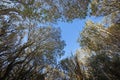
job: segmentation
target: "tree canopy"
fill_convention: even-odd
[[[120,53],[119,40],[119,34],[120,30],[117,24],[113,25],[112,25],[108,28],[106,28],[99,24],[95,24],[91,22],[88,22],[85,29],[83,31],[81,35],[81,37],[80,42],[82,47],[86,49],[89,49],[90,51],[90,53],[88,53],[92,56],[90,57],[89,57],[87,62],[88,70],[90,76],[90,80],[94,80],[92,79],[99,80],[109,80],[113,79],[118,80],[120,79],[119,74],[119,73],[118,69],[120,69],[120,65],[119,67],[120,62],[119,59],[120,61],[119,51]],[[117,32],[114,32],[115,31]]]
[[[120,78],[120,35],[120,0],[1,0],[0,3],[0,80],[119,80]],[[75,19],[85,19],[87,16],[95,16],[97,17],[102,16],[106,19],[110,19],[110,23],[108,20],[108,26],[100,23],[95,23],[92,21],[87,21],[84,28],[81,33],[79,37],[78,42],[81,48],[72,56],[68,58],[63,59],[58,62],[58,59],[64,55],[64,51],[65,41],[61,39],[61,29],[50,25],[59,22],[57,21],[62,21],[69,22]],[[84,60],[79,56],[84,54]]]

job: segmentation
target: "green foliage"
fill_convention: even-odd
[[[119,13],[120,15],[120,1],[118,0],[92,0],[91,4],[90,2],[91,11],[92,9],[91,13],[92,15],[97,16],[104,16],[109,19],[107,20],[111,20],[112,23],[118,23],[120,18]]]
[[[100,15],[106,15],[104,16],[109,15],[110,15],[117,12],[119,13],[120,5],[120,4],[119,0],[113,0],[115,1],[111,0],[101,0],[103,1],[99,0],[92,0],[91,4],[92,14],[99,16]]]
[[[34,28],[36,27],[34,26],[25,34],[21,34],[23,30],[19,29],[20,30],[14,30],[14,32],[8,32],[10,33],[6,32],[5,33],[0,36],[1,40],[0,47],[0,79],[4,80],[8,79],[10,80],[17,79],[21,80],[25,79],[26,80],[39,79],[40,77],[44,77],[44,75],[43,74],[47,75],[45,74],[47,73],[43,73],[43,71],[44,67],[45,69],[48,65],[55,66],[57,59],[57,58],[61,57],[64,53],[63,49],[65,44],[60,38],[60,32],[59,28],[49,27],[42,27],[38,29]],[[25,42],[23,41],[25,37],[23,36],[28,35],[27,38],[29,39]],[[9,25],[6,29],[6,31],[8,30],[8,31],[12,28],[9,29]]]
[[[62,68],[63,69],[65,74],[71,79],[69,80],[83,80],[84,79],[84,75],[83,74],[84,70],[82,68],[82,63],[79,62],[81,61],[79,61],[77,56],[76,55],[74,56],[69,57],[71,58],[66,58],[61,61],[60,64]]]
[[[1,23],[0,28],[0,66],[0,80],[14,80],[24,80],[22,79],[29,80],[36,80],[44,78],[46,74],[47,73],[43,72],[44,68],[46,68],[48,65],[55,66],[56,62],[57,62],[57,58],[61,57],[64,53],[63,49],[65,44],[60,38],[62,37],[60,35],[61,33],[59,28],[49,27],[38,27],[34,24],[33,23],[29,24],[23,23],[22,25],[21,21],[14,19],[16,18],[12,16],[14,15],[8,15],[8,17],[6,21],[6,17],[2,15],[0,15],[1,18],[0,19]]]
[[[91,52],[90,51],[91,57],[89,57],[87,61],[87,65],[88,69],[89,77],[88,79],[93,80],[114,80],[112,79],[119,80],[120,78],[119,76],[120,72],[119,74],[120,65],[119,67],[120,61],[120,54],[119,56],[120,50],[120,44],[119,46],[120,42],[119,42],[120,40],[119,35],[120,31],[119,27],[120,25],[118,24],[114,24],[107,28],[106,28],[101,25],[95,24],[91,22],[89,22],[87,23],[85,28],[81,34],[82,34],[80,39],[79,40],[79,41],[84,49],[89,49]]]
[[[37,1],[31,0],[25,0],[27,1],[21,0],[10,0],[8,1],[0,1],[3,4],[0,4],[1,7],[0,12],[1,12],[0,15],[7,15],[16,13],[15,15],[21,16],[24,19],[29,19],[27,18],[34,20],[39,20],[41,22],[54,22],[61,18],[62,18],[67,21],[70,21],[76,18],[85,18],[87,14],[88,9],[88,5],[90,1],[91,0],[70,0],[72,1],[68,0],[67,1],[61,0],[56,0],[52,1],[52,0],[51,1],[47,0],[42,1],[36,0]],[[5,7],[2,7],[3,6]]]

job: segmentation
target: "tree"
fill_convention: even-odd
[[[119,32],[120,32],[119,28],[119,24],[114,24],[107,28],[106,29],[103,25],[97,24],[95,24],[91,22],[89,22],[87,23],[85,28],[81,34],[81,39],[79,40],[81,44],[82,48],[87,49],[91,50],[90,51],[91,57],[89,57],[87,63],[88,61],[87,67],[88,65],[88,72],[90,76],[89,77],[90,80],[114,80],[112,79],[118,80],[120,79],[119,74],[120,74],[118,70],[120,69],[120,65],[119,67],[120,62],[120,58],[119,54],[120,50],[119,43],[120,45],[119,40]]]
[[[91,4],[90,2],[92,12],[91,10],[91,13],[92,15],[97,16],[107,16],[105,17],[109,19],[107,20],[111,20],[112,23],[120,23],[120,15],[119,17],[120,11],[120,1],[118,0],[92,0]]]
[[[54,0],[56,1],[48,0],[41,1],[37,0],[36,1],[32,0],[25,0],[27,1],[21,0],[10,0],[6,1],[2,0],[3,1],[0,1],[1,4],[0,5],[1,10],[0,11],[1,12],[0,15],[4,15],[13,14],[20,16],[24,19],[31,18],[33,20],[38,20],[42,22],[47,22],[45,21],[52,22],[53,22],[57,20],[57,19],[62,17],[67,20],[72,20],[76,18],[84,18],[87,14],[87,12],[88,8],[87,8],[90,1],[91,0],[70,0],[72,1],[66,0],[68,1],[60,0]]]
[[[61,67],[66,75],[67,77],[68,75],[68,79],[73,80],[83,80],[84,78],[84,72],[83,74],[84,70],[82,67],[83,67],[82,62],[81,63],[77,55],[73,55],[75,56],[71,56],[70,58],[66,58],[61,61],[60,63]]]
[[[12,80],[17,80],[15,79],[23,80],[23,79],[27,80],[38,79],[45,76],[43,70],[43,69],[49,65],[54,66],[56,63],[57,56],[59,57],[63,55],[64,52],[62,51],[64,47],[64,40],[63,42],[60,38],[60,30],[57,28],[47,27],[43,27],[36,29],[33,25],[33,29],[32,26],[29,32],[25,34],[28,35],[26,41],[28,42],[21,41],[26,39],[23,39],[25,38],[23,36],[19,37],[20,34],[16,31],[12,32],[8,33],[4,33],[1,37],[1,41],[0,48],[1,46],[0,53],[0,79],[5,80],[7,79]],[[9,31],[12,28],[8,29],[8,30]],[[9,42],[6,41],[9,40]],[[5,30],[7,31],[7,29]],[[15,33],[16,32],[16,35]]]

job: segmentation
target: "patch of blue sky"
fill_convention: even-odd
[[[83,29],[85,25],[86,21],[90,20],[96,23],[101,23],[101,19],[102,21],[103,17],[98,17],[92,16],[90,17],[88,16],[84,19],[76,19],[72,21],[74,22],[58,22],[58,24],[56,26],[60,27],[62,32],[61,31],[62,38],[66,43],[66,45],[64,49],[65,51],[65,56],[63,57],[67,57],[71,55],[71,51],[73,53],[75,53],[75,52],[79,47],[80,49],[79,43],[77,41],[78,38],[80,33]]]

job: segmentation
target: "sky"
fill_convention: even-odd
[[[86,19],[76,19],[72,21],[74,22],[58,22],[58,25],[57,26],[61,28],[61,35],[63,40],[65,41],[66,45],[64,49],[65,51],[65,56],[64,57],[70,56],[71,52],[74,53],[75,53],[76,50],[80,48],[79,43],[77,41],[78,38],[80,33],[83,29],[85,25],[85,22],[89,20],[93,20],[91,21],[96,22],[100,23],[100,22],[102,18],[103,17],[93,17],[95,16],[89,17],[87,15]]]

